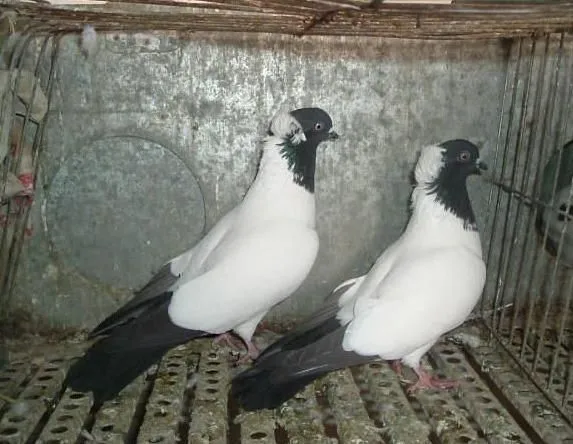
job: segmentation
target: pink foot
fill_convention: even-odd
[[[237,365],[247,364],[250,360],[254,360],[259,356],[260,352],[254,343],[250,341],[246,342],[245,341],[247,348],[247,353],[241,358],[236,361]]]
[[[418,390],[426,388],[443,389],[448,389],[456,387],[459,385],[459,381],[452,380],[440,379],[432,376],[426,371],[420,367],[414,370],[418,377],[418,381],[410,386],[406,391],[410,394]]]
[[[213,341],[214,344],[221,345],[221,343],[223,343],[230,348],[234,349],[238,349],[242,348],[242,344],[231,334],[227,332],[217,336]]]
[[[400,360],[394,360],[390,362],[390,366],[395,373],[402,379],[403,379],[403,371],[402,364]]]

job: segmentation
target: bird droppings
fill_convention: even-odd
[[[16,401],[10,404],[0,399],[0,444],[33,442],[58,444],[71,443],[157,443],[304,444],[308,443],[331,444],[388,443],[392,444],[463,443],[542,443],[566,442],[573,432],[553,407],[540,396],[531,382],[521,375],[500,349],[484,342],[474,350],[443,340],[433,348],[424,364],[439,375],[459,380],[459,387],[449,391],[425,390],[409,396],[404,384],[387,363],[377,362],[331,373],[317,381],[275,410],[244,413],[228,395],[228,387],[233,374],[237,371],[229,349],[213,345],[211,339],[201,340],[171,350],[157,367],[139,377],[114,399],[92,413],[90,396],[61,387],[65,372],[80,349],[76,342],[42,345],[36,336],[33,346],[13,341],[9,345],[10,363],[0,371],[0,393]],[[272,341],[277,335],[264,331],[257,339],[264,344]],[[479,366],[485,360],[493,367],[486,373]],[[26,405],[25,411],[13,410],[17,405]]]

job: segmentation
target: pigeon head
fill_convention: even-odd
[[[293,181],[310,192],[314,192],[314,179],[316,164],[316,153],[318,145],[323,141],[334,140],[338,139],[338,134],[332,130],[333,123],[331,117],[323,110],[319,108],[302,108],[288,112],[283,106],[270,123],[268,134],[283,140],[278,145],[281,156],[285,159],[288,168],[293,174]]]
[[[435,145],[425,147],[422,151],[415,170],[416,183],[423,188],[428,195],[435,195],[437,202],[444,206],[446,210],[451,212],[462,220],[465,228],[471,228],[475,230],[475,218],[470,203],[465,180],[471,175],[480,174],[482,170],[487,170],[487,165],[479,158],[479,151],[476,145],[464,139],[454,139]]]

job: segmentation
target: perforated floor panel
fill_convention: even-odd
[[[328,374],[275,411],[243,413],[227,395],[230,378],[237,371],[229,349],[213,346],[210,340],[198,341],[172,350],[161,363],[126,388],[116,400],[107,403],[98,412],[90,412],[91,401],[89,396],[67,390],[61,384],[71,358],[81,352],[81,342],[50,344],[34,339],[33,344],[19,341],[10,344],[10,363],[0,371],[0,444],[31,443],[57,444],[70,443],[248,443],[405,443],[573,443],[573,430],[567,422],[519,371],[512,361],[496,348],[483,343],[478,347],[461,346],[445,341],[434,347],[425,364],[440,374],[460,380],[459,388],[448,391],[425,391],[412,395],[407,394],[405,386],[387,363],[381,362]]]

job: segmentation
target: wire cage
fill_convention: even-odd
[[[502,443],[573,442],[573,236],[570,222],[573,217],[573,39],[573,8],[571,3],[464,2],[439,6],[354,1],[340,2],[313,1],[303,2],[193,2],[157,1],[147,4],[123,1],[95,2],[60,6],[42,2],[7,2],[3,5],[3,54],[9,54],[0,70],[3,88],[0,112],[0,154],[2,158],[0,225],[0,331],[10,328],[11,298],[27,238],[37,227],[31,225],[30,210],[43,190],[38,174],[47,144],[44,135],[45,115],[49,112],[62,35],[79,32],[87,21],[102,31],[176,31],[181,32],[251,31],[303,35],[342,35],[447,39],[502,38],[508,55],[496,146],[491,155],[486,222],[481,233],[489,277],[481,303],[468,323],[434,347],[425,364],[462,381],[459,392],[408,394],[387,363],[377,363],[331,373],[310,386],[278,410],[245,414],[226,393],[234,370],[227,362],[228,351],[203,340],[171,350],[162,361],[124,390],[119,397],[93,412],[89,397],[61,386],[71,359],[86,346],[75,334],[58,336],[56,344],[35,335],[17,343],[0,374],[0,444],[40,442],[54,444],[71,442],[308,443],[351,442],[428,443],[498,442]],[[15,22],[23,38],[9,39]],[[277,333],[261,332],[270,341]]]
[[[572,333],[571,300],[573,296],[573,278],[569,253],[571,210],[571,180],[569,154],[571,137],[572,71],[571,35],[562,33],[531,39],[519,39],[512,47],[503,100],[505,109],[500,120],[498,147],[495,157],[494,175],[496,184],[489,197],[489,244],[487,249],[488,271],[493,278],[488,283],[482,305],[483,321],[508,352],[533,379],[540,389],[571,419],[572,412],[571,388],[572,366],[571,347]]]

